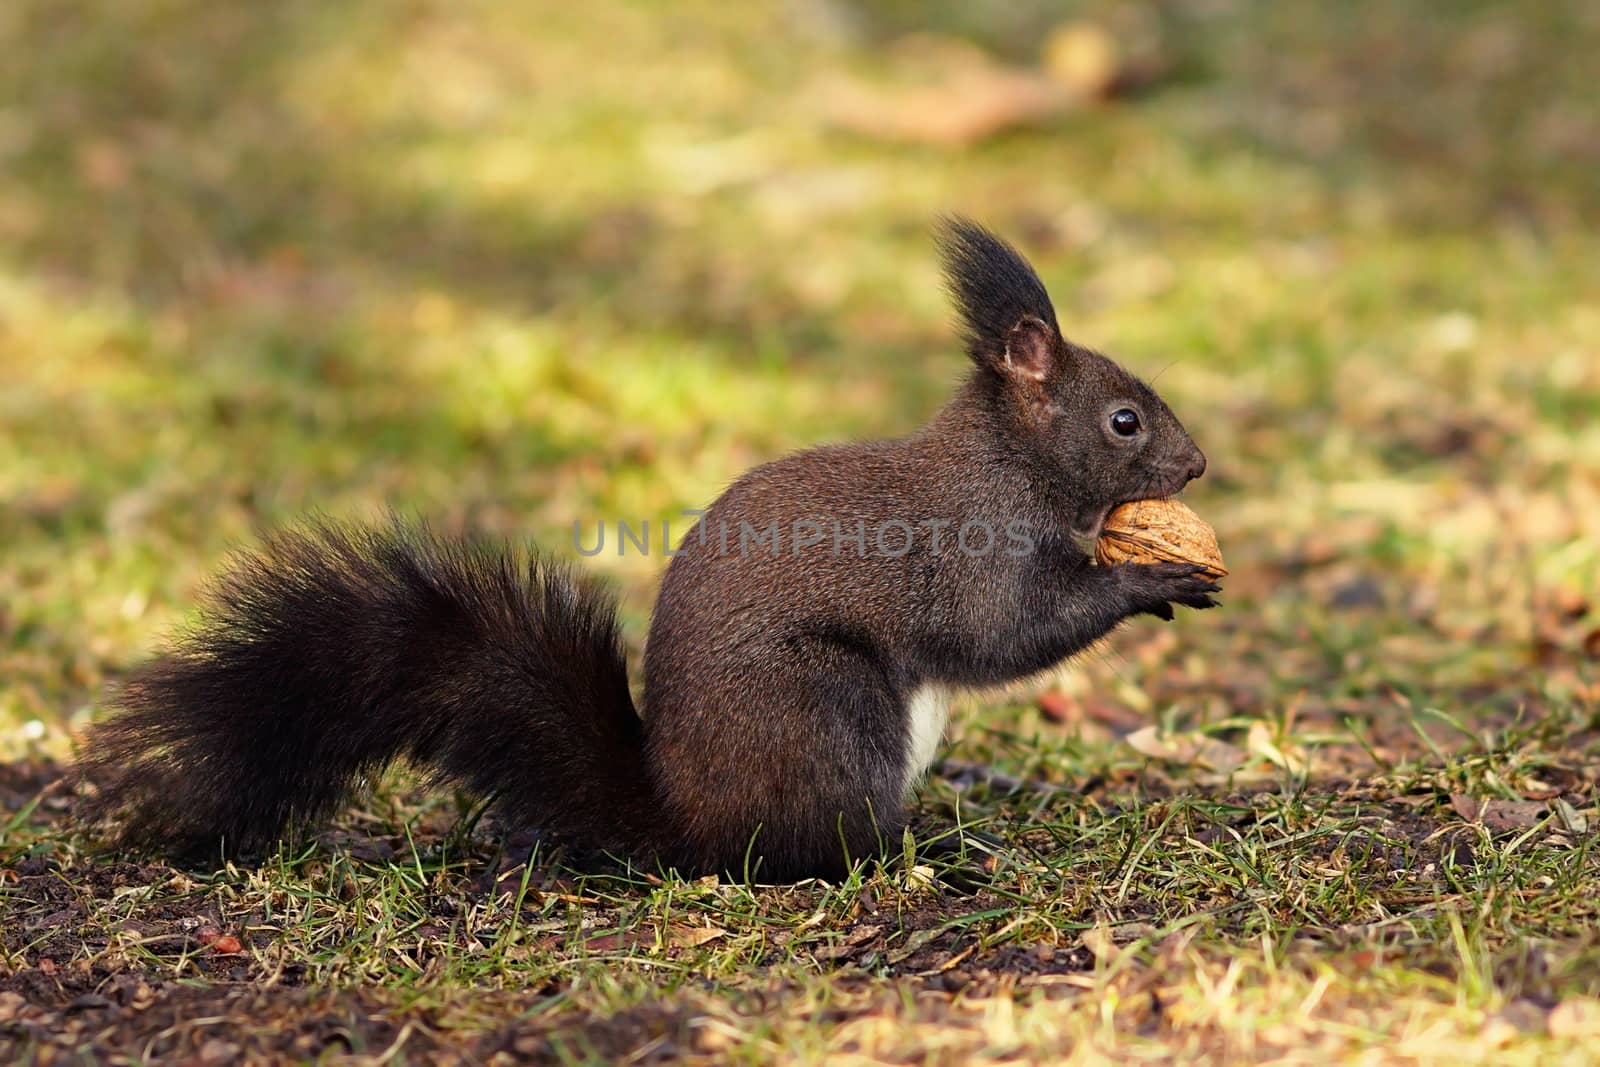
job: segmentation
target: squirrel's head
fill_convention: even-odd
[[[1034,270],[1012,246],[971,221],[957,218],[945,221],[940,234],[947,283],[964,326],[967,350],[1004,415],[1010,443],[1050,481],[1070,507],[1073,532],[1086,537],[1096,537],[1107,512],[1125,501],[1172,496],[1205,471],[1206,459],[1164,401],[1150,387],[1107,358],[1063,338],[1049,297]]]

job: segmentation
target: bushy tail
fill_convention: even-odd
[[[189,857],[256,849],[276,839],[290,824],[325,817],[368,777],[399,756],[498,804],[511,820],[590,846],[638,853],[655,847],[651,828],[659,823],[643,762],[642,727],[631,701],[613,601],[596,583],[548,561],[501,546],[450,542],[397,521],[382,529],[353,528],[320,521],[276,535],[257,551],[239,557],[207,590],[201,617],[158,658],[137,669],[115,692],[116,713],[89,733],[82,768],[98,788],[97,812],[121,817],[123,842]]]

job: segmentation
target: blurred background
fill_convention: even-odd
[[[1242,715],[1379,726],[1399,707],[1489,718],[1600,704],[1600,625],[1587,602],[1600,582],[1600,6],[1581,0],[1532,3],[1238,0],[632,2],[9,0],[0,9],[0,725],[12,745],[64,745],[63,727],[92,713],[99,689],[181,619],[228,548],[309,511],[370,518],[388,507],[571,550],[574,520],[664,518],[708,500],[747,466],[812,443],[911,431],[965,372],[939,285],[929,226],[942,211],[967,213],[1015,241],[1041,268],[1068,334],[1153,379],[1212,459],[1188,501],[1217,526],[1233,573],[1226,610],[1128,634],[1065,679],[1053,701],[1016,703],[1008,730],[1114,731],[1151,712],[1195,723]],[[662,557],[589,560],[618,584],[637,651]]]

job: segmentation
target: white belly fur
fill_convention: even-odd
[[[907,701],[907,741],[904,789],[908,792],[933,760],[945,730],[952,693],[948,687],[930,683],[920,687],[911,694]]]

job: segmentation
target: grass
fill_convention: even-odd
[[[781,5],[217,4],[18,1],[0,24],[0,670],[0,1053],[34,1060],[355,1056],[390,1062],[701,1058],[709,1060],[1590,1062],[1600,1031],[1596,778],[1600,728],[1600,230],[1600,106],[1589,70],[1600,27],[1588,4],[1086,4],[1077,11],[1163,63],[1149,90],[958,149],[880,142],[831,127],[816,91],[826,77],[897,78],[919,61],[906,31],[961,32],[1009,63],[1029,64],[1053,6],[815,2]],[[103,688],[177,623],[229,547],[313,509],[359,518],[391,506],[568,550],[573,521],[660,519],[705,502],[746,466],[810,443],[909,431],[961,374],[927,234],[935,214],[966,211],[1016,239],[1040,265],[1068,332],[1153,378],[1212,459],[1188,500],[1217,527],[1232,572],[1222,612],[1129,628],[1048,683],[969,698],[953,721],[945,767],[919,793],[908,867],[863,866],[846,884],[756,888],[645,872],[599,877],[509,855],[459,798],[421,793],[405,777],[264,866],[185,871],[99,849],[58,777]],[[962,895],[922,876],[915,846],[959,819],[1005,840],[988,888]],[[618,586],[636,656],[663,559],[632,554],[586,561]]]

